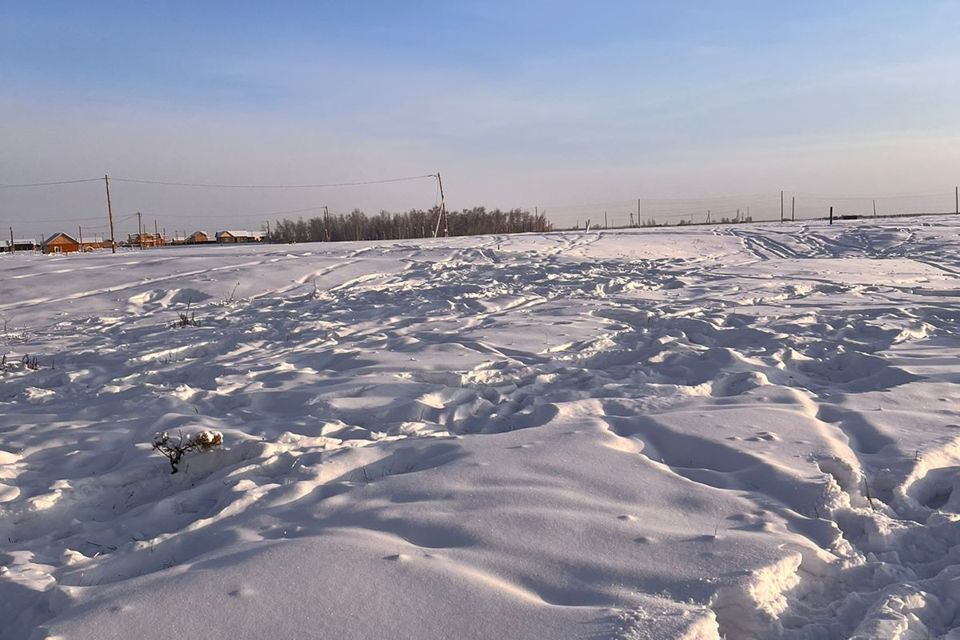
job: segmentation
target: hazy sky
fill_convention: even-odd
[[[561,225],[609,210],[623,221],[637,199],[690,198],[778,192],[851,195],[938,194],[947,209],[960,174],[960,56],[956,45],[959,1],[880,1],[500,2],[154,2],[0,2],[0,185],[103,176],[214,183],[324,183],[443,173],[449,206],[542,207]],[[429,208],[438,198],[431,179],[398,184],[326,190],[213,190],[114,184],[118,234],[129,232],[133,211],[172,229],[258,226],[270,213],[329,205],[332,210]],[[102,183],[31,189],[0,189],[0,224],[17,226],[19,236],[105,225]],[[827,200],[800,195],[802,205],[821,207]],[[717,206],[752,202],[745,197],[713,201]],[[662,204],[666,213],[681,211],[688,203]],[[774,206],[768,194],[753,206]]]

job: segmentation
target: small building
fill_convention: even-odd
[[[80,243],[69,234],[62,232],[58,232],[46,239],[41,245],[41,249],[44,254],[55,254],[79,252],[81,248]]]
[[[111,241],[107,239],[96,238],[94,241],[83,241],[80,245],[82,252],[90,252],[101,249],[107,249],[111,248]]]
[[[205,231],[195,231],[186,238],[185,243],[188,244],[203,244],[208,243],[212,241],[209,233]]]
[[[12,251],[34,251],[38,249],[40,245],[34,239],[22,238],[16,238],[13,240]],[[0,240],[0,252],[11,252],[11,244],[9,240]]]
[[[239,243],[262,242],[262,235],[258,232],[252,232],[245,230],[224,230],[216,233],[216,241],[221,244],[230,243]]]
[[[127,244],[131,247],[135,247],[152,248],[166,245],[164,240],[159,234],[142,233],[137,234],[128,234]]]

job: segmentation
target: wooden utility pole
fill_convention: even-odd
[[[81,253],[83,250],[83,241],[82,230],[82,226],[78,226],[78,233],[80,249]]]
[[[795,221],[795,196],[792,196],[791,207],[791,221]]]
[[[780,222],[783,223],[784,221],[784,193],[782,189],[780,192]]]
[[[605,229],[609,229],[608,219],[608,215],[606,210],[604,213],[605,223]]]
[[[829,224],[832,225],[834,216],[833,212],[834,210],[833,206],[831,206],[829,210]]]
[[[116,244],[115,240],[111,201],[108,174],[104,178],[105,182],[106,194],[108,213],[110,234],[111,238],[111,247],[112,253],[116,254]]]
[[[142,221],[142,217],[141,212],[138,211],[136,214],[138,218],[138,239],[141,251],[144,249],[143,240]]]
[[[440,173],[438,170],[437,177],[441,195],[441,212],[443,217],[444,223],[444,237],[449,237],[449,221],[447,212],[445,206],[445,197],[442,182],[442,178]]]
[[[873,217],[875,218],[877,217],[876,200],[874,199],[872,200],[873,212]]]
[[[641,211],[641,200],[639,197],[637,200],[637,225],[640,226],[642,222]]]
[[[955,187],[955,213],[960,215],[960,187]]]
[[[440,192],[440,208],[436,225],[433,236],[435,238],[439,236],[441,222],[444,226],[444,237],[449,237],[449,225],[445,205],[445,197],[440,173],[439,171],[433,176],[437,178]]]

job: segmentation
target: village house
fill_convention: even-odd
[[[127,245],[133,247],[153,248],[154,247],[165,246],[165,241],[161,236],[154,234],[143,233],[139,234],[128,234]]]
[[[15,238],[13,241],[12,251],[34,251],[39,248],[39,244],[34,239],[20,238]],[[11,251],[11,245],[9,240],[2,240],[0,243],[0,252],[7,252]]]
[[[82,241],[80,244],[82,252],[89,252],[100,249],[107,249],[111,248],[111,241],[108,239],[100,239],[98,238],[92,241]]]
[[[40,244],[35,239],[29,238],[14,239],[13,245],[14,251],[35,251],[40,248]]]
[[[208,232],[204,231],[195,231],[186,238],[186,244],[203,244],[208,243],[212,241]]]
[[[263,236],[258,232],[252,232],[245,230],[224,230],[216,233],[216,241],[221,244],[232,243],[241,243],[260,242]]]
[[[41,245],[41,249],[44,254],[56,254],[78,252],[81,250],[80,242],[67,233],[61,232],[57,232],[45,240]]]

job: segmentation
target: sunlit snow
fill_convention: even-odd
[[[0,256],[0,515],[0,637],[5,639],[476,638],[945,638],[960,617],[960,372],[960,219],[947,216],[879,221],[578,232],[418,241],[166,249],[63,257]],[[151,446],[156,433],[189,434],[222,432],[223,445],[185,453],[176,475]],[[191,313],[197,323],[177,327],[180,313]]]

